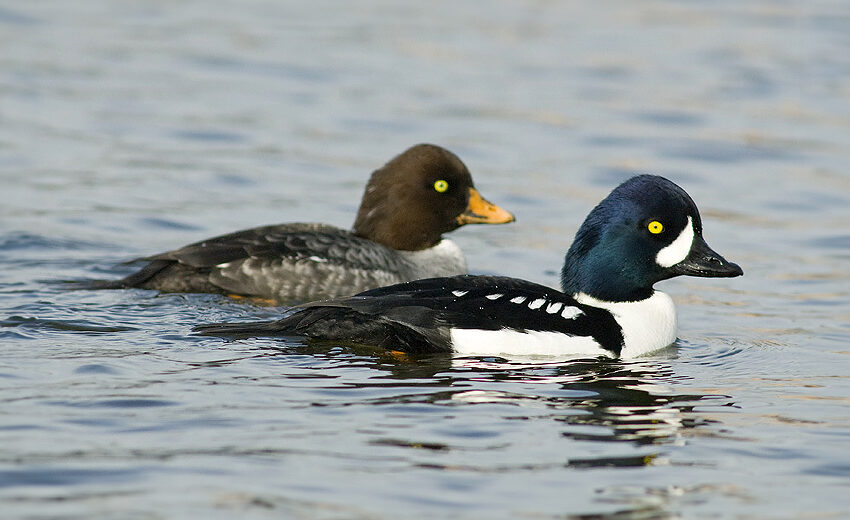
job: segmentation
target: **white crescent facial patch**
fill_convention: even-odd
[[[686,225],[677,238],[670,244],[659,251],[656,257],[656,263],[662,267],[668,268],[684,260],[690,252],[695,235],[691,218],[689,215],[688,220]]]

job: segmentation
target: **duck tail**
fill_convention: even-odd
[[[214,323],[198,325],[192,329],[196,334],[207,336],[241,336],[245,337],[254,336],[273,335],[277,336],[298,335],[294,330],[290,330],[286,327],[282,327],[280,321],[268,321],[264,322],[224,323]]]
[[[91,290],[114,289],[124,289],[141,287],[145,283],[173,262],[166,260],[154,260],[136,272],[118,280],[104,280],[100,279],[86,280],[70,280],[61,282],[61,288],[68,290]]]

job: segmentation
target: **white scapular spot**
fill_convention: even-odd
[[[527,298],[524,296],[518,296],[511,299],[510,302],[517,304],[520,304],[524,302]]]
[[[452,291],[452,294],[457,297],[461,297],[468,293],[468,291],[458,290],[454,290],[456,291]]]
[[[554,314],[558,312],[564,304],[560,302],[554,302],[556,303],[549,304],[546,308],[546,312],[550,314]]]
[[[504,295],[502,294],[497,293],[495,294],[486,295],[485,297],[490,300],[496,300],[502,297]]]
[[[542,299],[536,299],[529,303],[528,305],[529,309],[533,309],[532,310],[540,308],[546,301],[547,300],[540,298]]]
[[[573,319],[584,313],[578,308],[569,306],[565,307],[561,313],[561,317],[565,319]]]

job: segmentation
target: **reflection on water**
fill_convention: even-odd
[[[545,367],[536,365],[495,367],[491,362],[486,363],[487,372],[479,372],[471,380],[484,381],[488,376],[497,381],[533,382],[558,385],[568,395],[546,396],[519,394],[514,392],[473,390],[454,394],[452,400],[468,403],[495,402],[521,404],[530,400],[552,411],[551,419],[566,424],[563,436],[580,441],[629,442],[640,445],[681,443],[685,430],[709,423],[694,412],[694,407],[708,401],[730,403],[730,396],[675,393],[671,385],[681,381],[669,365],[652,362],[628,362],[605,360],[588,361],[577,361]],[[567,465],[577,467],[650,465],[658,454],[650,453],[641,456],[571,459]]]
[[[346,367],[357,366],[383,372],[382,376],[372,376],[365,381],[342,383],[343,388],[398,390],[388,395],[365,400],[314,402],[313,406],[326,406],[424,404],[446,407],[475,406],[485,404],[507,405],[519,409],[502,417],[507,420],[548,420],[562,425],[562,436],[577,441],[616,443],[628,443],[636,447],[658,445],[682,445],[690,429],[717,424],[717,419],[704,417],[695,408],[735,406],[732,396],[717,394],[682,393],[676,389],[688,379],[676,374],[671,365],[656,361],[622,361],[603,358],[553,362],[514,361],[491,357],[414,357],[386,352],[376,353],[367,347],[338,347],[316,342],[309,345],[295,344],[257,356],[270,358],[298,353],[337,362],[342,359]],[[572,458],[565,463],[558,462],[539,465],[524,465],[522,469],[538,469],[560,465],[583,468],[598,467],[630,467],[669,463],[659,451],[647,451],[637,455]],[[449,444],[398,438],[379,438],[370,441],[377,445],[403,446],[431,450],[452,450]],[[340,383],[330,372],[308,374],[309,378],[325,378],[328,389],[336,389]],[[487,471],[504,471],[518,467],[498,467]],[[486,470],[482,467],[466,469]]]

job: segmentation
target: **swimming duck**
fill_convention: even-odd
[[[463,274],[467,272],[465,257],[459,247],[442,235],[466,224],[498,224],[512,222],[514,215],[483,198],[475,188],[467,167],[455,154],[437,145],[419,144],[408,149],[374,172],[367,184],[352,231],[320,223],[291,223],[252,228],[212,238],[171,251],[140,259],[150,262],[139,271],[120,280],[91,282],[89,288],[110,289],[135,287],[170,292],[203,292],[262,298],[282,303],[314,300],[354,294],[372,288],[422,278]]]
[[[274,322],[201,325],[195,330],[210,335],[268,335],[299,336],[372,345],[410,353],[447,352],[462,355],[523,355],[636,357],[671,345],[676,339],[676,316],[672,298],[652,287],[657,282],[681,275],[704,277],[733,277],[743,275],[742,269],[713,251],[703,238],[701,217],[695,203],[682,188],[661,176],[643,175],[631,178],[616,188],[589,213],[567,253],[561,274],[561,291],[519,279],[495,276],[461,276],[424,279],[376,289],[350,297],[310,303],[294,308],[292,314]]]

